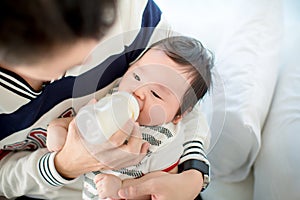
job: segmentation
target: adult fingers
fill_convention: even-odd
[[[142,138],[142,134],[141,134],[139,125],[140,124],[136,123],[135,124],[131,137],[130,137],[128,142],[128,146],[135,146],[137,147],[136,151],[138,154],[142,154],[142,156],[143,158],[145,153],[146,154],[150,146],[151,145],[147,142],[144,142]],[[137,144],[141,144],[142,145],[137,145]]]
[[[156,192],[154,191],[153,190],[153,184],[151,180],[149,180],[140,184],[133,186],[126,187],[119,190],[118,194],[121,198],[128,199],[132,199],[137,198],[141,196],[150,195]]]
[[[142,147],[140,153],[141,154],[143,155],[147,153],[150,146],[151,145],[147,142],[144,142],[142,145]]]
[[[128,140],[127,144],[122,146],[121,149],[129,154],[131,154],[131,156],[127,156],[127,162],[131,162],[136,163],[140,162],[146,154],[149,148],[150,144],[146,142],[143,141],[142,137],[138,123],[135,123],[132,133]]]
[[[134,128],[134,122],[130,119],[124,124],[122,128],[112,135],[109,139],[109,141],[113,146],[118,147],[123,145],[125,141],[128,141],[128,139],[132,132]]]
[[[66,141],[62,149],[56,155],[54,160],[57,171],[63,176],[69,178],[74,178],[89,171],[94,171],[101,168],[102,164],[98,162],[88,152],[84,145],[83,145],[77,132],[75,124],[73,120],[69,125],[69,129]]]
[[[142,137],[140,132],[140,128],[138,124],[139,123],[135,123],[132,130],[130,137],[127,138],[127,144],[123,145],[122,147],[125,151],[130,152],[135,154],[139,154],[141,150],[142,144],[143,144]]]

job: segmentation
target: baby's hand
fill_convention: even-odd
[[[115,175],[107,174],[99,174],[95,176],[94,181],[96,185],[99,197],[99,198],[103,199],[107,198],[114,199],[120,199],[120,197],[118,195],[118,191],[121,189],[122,185],[122,180],[116,176]]]

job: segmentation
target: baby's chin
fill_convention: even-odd
[[[140,116],[139,116],[137,120],[135,121],[139,123],[139,125],[146,126],[154,126],[161,125],[165,123],[165,120],[152,120],[149,118],[144,118]]]

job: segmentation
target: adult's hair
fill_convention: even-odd
[[[165,39],[159,41],[153,44],[150,48],[157,48],[163,50],[166,54],[169,57],[175,62],[181,65],[183,73],[187,74],[190,81],[190,86],[186,92],[181,102],[181,106],[177,113],[179,115],[190,109],[192,109],[197,102],[204,96],[211,86],[211,70],[214,65],[214,55],[207,49],[203,46],[201,42],[193,38],[188,37],[184,36],[172,36]]]
[[[116,2],[113,0],[32,0],[28,1],[20,0],[0,0],[0,60],[8,64],[33,63],[50,53],[58,46],[68,46],[80,39],[100,39],[105,33],[108,28],[114,23],[116,12]]]

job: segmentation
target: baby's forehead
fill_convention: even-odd
[[[140,66],[137,70],[138,73],[141,73],[142,81],[149,83],[155,84],[162,88],[167,88],[170,91],[180,96],[184,93],[190,85],[190,82],[184,74],[178,70],[176,70],[176,68],[164,65],[154,65],[148,66],[144,65],[146,66]],[[164,89],[164,92],[168,90]]]

